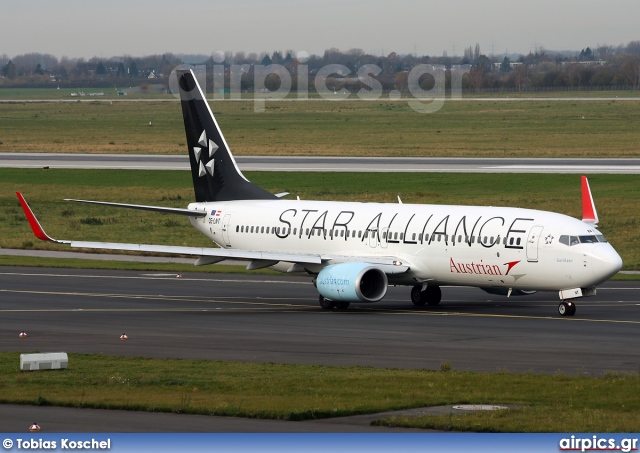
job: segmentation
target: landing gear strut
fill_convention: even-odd
[[[561,316],[572,316],[574,315],[576,311],[576,307],[574,303],[570,301],[563,301],[559,304],[558,309],[558,311]]]
[[[329,310],[336,308],[340,310],[344,310],[348,308],[351,302],[339,301],[341,302],[336,302],[332,300],[327,299],[321,295],[319,297],[319,303],[322,309]]]
[[[422,285],[417,285],[412,288],[411,293],[411,299],[414,305],[418,306],[422,306],[426,304],[430,306],[436,306],[440,303],[441,299],[441,291],[439,286],[428,286],[422,291]]]

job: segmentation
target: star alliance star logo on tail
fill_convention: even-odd
[[[214,172],[214,161],[213,157],[218,148],[218,146],[211,139],[207,140],[206,131],[203,131],[197,143],[202,147],[194,147],[193,150],[196,161],[199,165],[198,172],[198,177],[202,177],[209,173],[213,178]]]

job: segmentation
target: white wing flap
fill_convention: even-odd
[[[139,252],[164,253],[185,255],[215,257],[223,257],[227,259],[261,260],[282,261],[294,262],[310,264],[322,264],[322,259],[320,255],[288,253],[256,251],[193,247],[144,244],[118,243],[75,241],[70,242],[71,247],[76,248],[102,249],[132,251]]]

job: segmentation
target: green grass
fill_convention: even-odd
[[[514,404],[522,408],[498,413],[425,419],[391,421],[393,425],[412,423],[442,429],[477,431],[551,432],[637,432],[637,416],[640,410],[640,377],[635,373],[605,373],[605,377],[496,373],[480,373],[449,371],[410,370],[261,363],[244,363],[190,360],[134,358],[71,354],[68,369],[60,371],[18,372],[19,353],[0,353],[0,403],[9,403],[137,410],[295,420],[301,420],[387,411],[407,408],[461,403],[478,404]]]
[[[66,202],[62,198],[74,198],[177,207],[185,207],[193,197],[190,173],[177,171],[145,171],[0,169],[0,247],[33,249],[70,250],[63,246],[41,242],[34,238],[15,195],[16,190],[23,193],[47,232],[57,239],[68,239],[163,244],[193,246],[212,246],[211,242],[191,226],[186,218],[147,212],[86,205]],[[298,173],[256,172],[247,174],[252,181],[274,193],[286,191],[305,199],[396,202],[399,194],[405,203],[513,206],[561,212],[574,217],[581,217],[581,196],[579,175],[470,174],[404,173]],[[625,270],[640,269],[640,233],[636,208],[640,205],[640,175],[591,175],[590,182],[601,221],[601,230],[622,256]]]
[[[637,157],[640,114],[640,101],[624,100],[570,101],[446,102],[440,111],[430,114],[416,113],[406,102],[372,101],[354,101],[334,102],[312,100],[305,102],[267,102],[265,113],[256,113],[252,102],[212,102],[212,107],[230,145],[237,155],[440,156],[503,157]],[[178,102],[78,102],[72,103],[22,103],[0,104],[0,152],[164,153],[179,154],[185,152],[185,139],[181,108]]]

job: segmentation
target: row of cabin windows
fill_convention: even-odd
[[[496,244],[500,242],[500,236],[486,236],[482,237],[457,235],[457,240],[453,234],[452,236],[437,233],[432,236],[431,240],[439,242],[449,240],[460,243],[462,242],[471,243],[476,243],[476,238],[478,243],[487,244],[494,244],[494,238]],[[293,234],[295,237],[298,233],[298,229],[294,228],[254,226],[236,226],[236,232],[242,233],[265,234]],[[308,228],[304,230],[304,235],[309,236],[327,236],[327,230],[329,237],[351,238],[363,238],[363,231],[339,229],[340,230],[312,229]],[[397,240],[401,241],[405,240],[403,232],[388,232],[384,231],[382,237],[385,240]],[[521,243],[521,238],[505,238],[503,238],[503,245],[514,245],[519,246]],[[423,242],[423,234],[412,233],[411,241]],[[369,238],[369,233],[376,234],[371,230],[364,230],[364,239]],[[424,234],[424,241],[429,242],[429,234]]]

